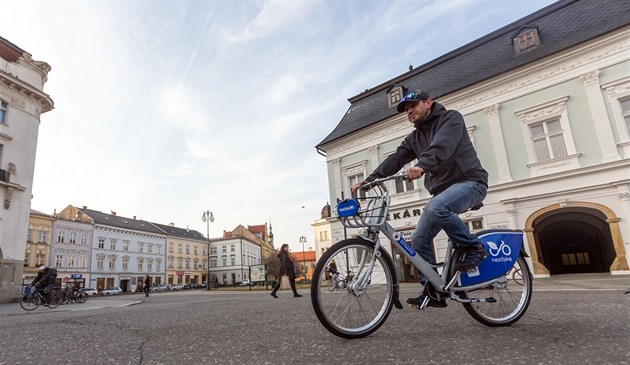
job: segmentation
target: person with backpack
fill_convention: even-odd
[[[52,268],[48,268],[44,266],[40,266],[38,270],[38,275],[35,277],[30,286],[35,286],[35,289],[41,293],[45,295],[45,302],[44,306],[49,306],[51,299],[51,293],[54,287],[55,280],[57,275],[56,269]]]

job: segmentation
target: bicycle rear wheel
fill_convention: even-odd
[[[314,270],[311,291],[311,299],[314,310],[319,320],[328,331],[340,337],[349,339],[365,337],[377,330],[386,320],[393,307],[395,275],[393,262],[390,255],[382,248],[375,254],[373,242],[357,238],[353,238],[338,242],[327,250],[319,260]],[[350,278],[345,289],[338,288],[335,292],[330,290],[331,280],[326,280],[324,271],[333,259],[339,271],[345,273],[346,278]],[[369,272],[369,265],[371,260],[375,255],[376,259],[373,270]]]
[[[21,296],[20,301],[20,305],[23,309],[27,311],[31,311],[36,309],[39,307],[39,303],[37,299],[34,298],[37,297],[33,294],[25,294]]]
[[[529,305],[532,294],[532,277],[524,257],[520,256],[516,259],[516,263],[506,278],[505,282],[493,284],[489,286],[476,290],[464,292],[459,292],[460,297],[465,298],[494,298],[496,302],[463,303],[466,310],[474,319],[483,324],[491,327],[511,325],[520,319],[525,313]]]

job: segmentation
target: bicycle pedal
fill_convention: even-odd
[[[409,305],[411,309],[422,310],[420,307],[420,305],[410,304]]]

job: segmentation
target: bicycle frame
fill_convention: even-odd
[[[451,271],[452,260],[455,250],[449,239],[444,263],[431,264],[424,260],[406,240],[386,220],[390,200],[387,189],[383,182],[390,180],[404,178],[406,175],[394,175],[389,177],[375,180],[364,185],[365,190],[377,186],[381,192],[375,197],[360,198],[368,201],[367,207],[360,212],[358,201],[354,207],[351,199],[348,204],[339,203],[338,212],[343,225],[353,228],[367,227],[367,234],[358,236],[374,243],[376,253],[382,246],[380,240],[380,233],[384,234],[389,240],[407,259],[433,286],[439,293],[450,293],[455,290],[469,291],[485,287],[492,284],[506,281],[506,274],[472,285],[456,286],[461,273],[456,270],[452,278],[447,277]],[[365,288],[374,267],[377,257],[372,257],[371,262],[365,263],[365,256],[357,266],[357,276],[352,285],[352,289],[360,291]],[[460,299],[456,294],[451,294],[451,298],[460,301],[472,301]],[[394,285],[397,292],[399,279],[396,274]],[[443,267],[442,274],[438,274],[435,268]],[[511,230],[498,230],[496,231],[515,232]],[[522,254],[522,245],[519,254]]]

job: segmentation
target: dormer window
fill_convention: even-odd
[[[534,26],[524,26],[519,29],[512,38],[513,43],[517,54],[538,47],[540,44],[540,40],[538,28]]]
[[[404,91],[402,86],[394,86],[389,90],[387,94],[388,96],[388,106],[391,107],[397,106],[397,104],[403,96]]]

